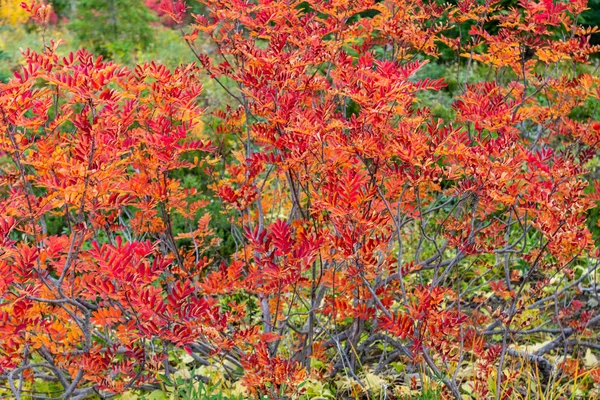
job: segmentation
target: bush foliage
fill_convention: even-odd
[[[60,44],[45,37],[43,51],[23,50],[23,67],[0,86],[0,377],[11,396],[20,399],[48,384],[63,398],[127,396],[212,396],[211,384],[234,396],[265,398],[357,396],[407,398],[419,387],[421,398],[550,398],[559,394],[595,396],[600,379],[597,357],[599,255],[587,219],[600,199],[600,186],[590,178],[598,151],[600,79],[589,58],[600,50],[589,39],[597,30],[577,25],[587,3],[524,0],[510,8],[498,1],[467,0],[451,4],[413,0],[251,1],[205,0],[199,14],[190,14],[184,1],[171,1],[159,10],[174,21],[197,62],[170,69],[154,61],[126,67],[84,50],[60,54]],[[145,27],[155,18],[142,3],[85,1],[80,1],[70,24],[94,52],[127,60],[132,44],[146,46]],[[33,2],[24,5],[34,22],[45,28],[52,14],[49,5]],[[201,95],[206,78],[229,97],[215,105]],[[98,30],[85,22],[96,17]]]

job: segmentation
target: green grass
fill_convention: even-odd
[[[13,75],[14,70],[22,63],[21,51],[28,48],[39,52],[43,49],[43,41],[44,35],[48,44],[50,40],[65,42],[60,49],[60,53],[66,54],[83,46],[64,25],[49,27],[44,34],[40,28],[28,25],[14,27],[6,26],[0,26],[0,79],[4,82]],[[150,61],[163,64],[172,69],[180,64],[195,61],[193,54],[180,36],[179,32],[159,25],[151,26],[153,37],[153,41],[145,51],[136,50],[127,57],[130,61],[125,63],[123,59],[117,58],[113,61],[131,66],[135,64]]]

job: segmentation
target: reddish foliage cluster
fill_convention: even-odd
[[[504,383],[518,376],[504,371],[509,336],[528,327],[527,309],[544,308],[559,297],[543,297],[552,275],[573,281],[572,268],[596,254],[584,217],[597,197],[586,192],[585,162],[595,155],[600,133],[598,122],[572,118],[572,110],[600,97],[599,77],[580,68],[597,49],[589,45],[589,32],[575,25],[584,2],[521,1],[519,8],[504,13],[497,1],[462,1],[456,6],[413,0],[255,1],[205,0],[209,14],[198,16],[185,38],[191,44],[203,33],[217,45],[213,56],[198,54],[200,66],[183,66],[172,72],[151,63],[129,70],[80,52],[61,59],[52,46],[42,54],[25,52],[25,68],[0,89],[0,149],[10,160],[2,165],[0,239],[4,245],[0,258],[0,370],[15,390],[14,380],[51,372],[70,395],[119,392],[155,379],[157,370],[169,371],[168,350],[183,347],[199,362],[223,358],[242,370],[244,382],[254,394],[294,393],[306,377],[346,373],[354,377],[360,365],[375,364],[380,369],[397,360],[427,368],[443,380],[448,395],[459,398],[459,383],[452,369],[469,359],[475,361],[475,389],[482,398],[491,395],[487,377],[498,370],[497,396],[511,396]],[[199,167],[214,180],[211,193],[229,219],[237,250],[228,261],[212,259],[210,249],[219,245],[197,190],[184,188],[174,171]],[[422,102],[423,93],[445,90],[444,80],[419,77],[428,59],[439,54],[441,43],[463,56],[451,121],[438,120]],[[220,122],[213,139],[221,144],[233,136],[239,145],[229,154],[217,154],[209,141],[189,138],[201,113],[196,100],[201,90],[197,76],[203,69],[229,93],[235,104],[213,114]],[[557,317],[559,337],[543,350],[550,352],[573,334],[583,335],[600,317],[587,313],[584,325],[573,326],[573,316],[564,312]],[[172,218],[178,215],[195,221],[189,232],[175,235]],[[489,80],[469,82],[475,62],[486,66]],[[61,218],[66,224],[65,232],[48,233],[47,218]],[[494,298],[479,299],[473,286],[489,286]],[[502,346],[488,340],[491,332],[504,336]],[[200,157],[193,163],[181,156],[191,151]],[[308,368],[317,359],[327,365],[321,369]],[[392,349],[381,354],[379,342]]]
[[[34,0],[28,2],[24,2],[20,3],[20,7],[30,14],[31,20],[41,25],[54,24],[58,23],[58,17],[51,6],[46,3],[41,3]]]
[[[191,342],[201,334],[199,324],[216,328],[224,322],[213,316],[214,302],[199,295],[193,283],[197,261],[187,253],[169,252],[176,240],[167,234],[172,213],[192,214],[202,205],[187,201],[195,195],[195,190],[184,191],[180,182],[169,177],[169,172],[181,168],[191,168],[194,164],[181,160],[181,155],[189,151],[211,152],[211,142],[184,140],[202,112],[195,102],[202,89],[194,65],[184,66],[172,72],[151,63],[131,70],[101,60],[83,51],[60,58],[52,47],[43,54],[25,53],[26,67],[9,83],[2,86],[2,151],[14,161],[3,165],[2,186],[2,236],[4,243],[0,264],[2,275],[2,369],[16,369],[36,351],[52,371],[66,371],[74,382],[97,382],[97,389],[121,391],[139,366],[158,362],[144,353],[145,343],[158,337],[181,346]],[[64,218],[67,233],[48,234],[46,219]],[[206,228],[194,235],[201,247],[210,245],[210,230]],[[17,232],[27,240],[9,240]],[[117,354],[131,355],[116,363]],[[107,367],[115,371],[106,379]]]
[[[150,9],[157,13],[160,18],[163,25],[169,26],[173,26],[182,22],[187,10],[185,2],[181,0],[144,0],[145,5]]]

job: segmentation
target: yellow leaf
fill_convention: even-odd
[[[197,118],[193,120],[194,124],[194,125],[191,131],[191,136],[197,138],[201,138],[203,137],[204,129],[204,122],[199,118]]]
[[[385,389],[388,385],[386,381],[379,376],[374,374],[370,372],[366,372],[364,375],[365,381],[371,390],[376,394],[381,392],[381,390],[385,390]]]
[[[248,395],[248,391],[246,386],[242,385],[241,381],[236,381],[228,391],[230,396],[235,397],[245,397]]]
[[[468,382],[461,385],[461,389],[470,394],[471,393],[473,392],[474,388],[472,383],[470,382]]]
[[[120,397],[121,400],[138,400],[139,396],[130,391],[128,391],[121,394]]]
[[[599,365],[599,361],[597,357],[592,353],[591,349],[588,348],[586,351],[585,356],[583,359],[584,366],[587,368],[591,368],[596,366]]]
[[[469,365],[463,368],[460,368],[456,375],[457,379],[460,379],[469,378],[473,377],[475,373],[474,369],[472,365]]]

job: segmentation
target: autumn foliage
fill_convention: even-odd
[[[535,365],[545,379],[555,373],[600,375],[586,369],[577,357],[559,359],[594,336],[600,316],[576,298],[598,267],[598,253],[586,223],[586,214],[600,199],[598,188],[587,181],[587,162],[597,155],[600,122],[573,112],[600,98],[600,79],[590,65],[590,56],[600,50],[588,44],[592,29],[584,30],[575,23],[586,2],[523,1],[509,10],[496,1],[460,1],[455,5],[416,0],[251,1],[205,0],[207,15],[196,15],[184,35],[199,63],[170,70],[150,62],[130,70],[82,51],[62,57],[52,41],[42,53],[24,51],[24,66],[0,91],[0,374],[18,399],[23,382],[43,378],[58,380],[66,397],[105,396],[156,383],[159,376],[176,372],[168,356],[178,349],[188,353],[198,365],[221,362],[229,374],[239,377],[252,395],[298,395],[306,379],[346,375],[368,389],[360,374],[369,369],[381,373],[395,363],[436,378],[445,396],[456,398],[471,392],[475,398],[511,398],[519,378],[518,362]],[[423,103],[422,93],[449,90],[447,81],[421,77],[422,68],[443,51],[455,52],[459,66],[451,120],[438,119]],[[206,113],[199,105],[200,77],[206,73],[230,95],[231,104]],[[218,250],[223,240],[211,226],[210,201],[219,203],[235,245],[231,255]],[[534,352],[516,350],[510,344],[540,332],[553,335],[547,344]],[[181,171],[204,175],[210,183],[204,188],[184,187]],[[181,23],[187,8],[178,0],[165,12]],[[198,38],[210,38],[215,50],[206,55],[194,47]],[[466,388],[458,372],[467,364],[475,371]],[[470,72],[484,66],[487,78],[475,81]],[[200,130],[202,115],[216,128]],[[188,221],[186,229],[174,228],[176,218]],[[59,232],[48,228],[60,220]]]

